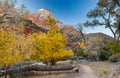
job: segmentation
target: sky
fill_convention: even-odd
[[[92,9],[96,7],[96,2],[97,4],[98,0],[18,0],[16,7],[18,7],[22,4],[26,4],[25,5],[30,12],[36,12],[40,9],[42,8],[50,10],[56,19],[60,21],[65,24],[71,25],[75,27],[76,27],[76,25],[80,23],[84,23],[87,20],[89,20],[86,16],[87,13]],[[84,32],[87,33],[91,33],[102,32],[112,36],[112,34],[110,30],[106,29],[103,27],[90,27],[88,28],[84,28]]]

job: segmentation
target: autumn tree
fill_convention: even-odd
[[[0,24],[5,27],[6,26],[14,26],[12,25],[17,26],[21,26],[26,25],[27,22],[26,19],[29,13],[29,12],[24,4],[20,5],[19,7],[15,7],[15,6],[17,2],[17,0],[0,0]]]
[[[12,63],[13,63],[12,57],[11,56],[15,54],[11,52],[13,51],[12,50],[14,49],[16,39],[14,35],[12,33],[3,31],[0,31],[0,56],[1,54],[0,60],[0,64],[3,68],[4,67]]]
[[[110,30],[113,34],[114,38],[114,42],[117,46],[117,43],[120,38],[120,29],[119,31],[120,27],[118,17],[120,17],[120,12],[119,11],[120,9],[113,0],[99,0],[97,4],[97,7],[96,8],[89,11],[87,15],[87,17],[92,19],[92,21],[85,21],[87,22],[83,24],[86,26],[104,26],[106,28],[110,29]]]
[[[48,16],[46,20],[46,24],[50,27],[53,27],[57,25],[57,21],[53,18],[54,17]]]
[[[28,38],[24,36],[26,35],[22,34],[17,34],[11,31],[9,31],[3,28],[1,28],[0,31],[0,67],[4,68],[6,72],[9,66],[14,67],[14,65],[18,63],[18,62],[22,62],[26,59],[27,59],[28,54],[30,49],[28,45],[30,44],[30,42]]]
[[[19,7],[18,7],[17,11],[19,16],[22,16],[29,13],[29,11],[28,11],[26,6],[23,4]]]
[[[15,22],[21,22],[18,24],[23,26],[27,24],[27,19],[29,15],[29,11],[25,5],[23,4],[21,5],[19,5],[21,6],[16,9],[17,13],[18,14],[16,19],[19,20]]]
[[[51,65],[55,65],[55,62],[59,60],[65,59],[73,56],[74,55],[72,51],[73,50],[66,50],[66,44],[65,35],[62,34],[59,30],[57,26],[57,23],[55,19],[50,17],[49,16],[47,20],[46,18],[47,24],[51,29],[46,33],[40,33],[42,34],[35,33],[32,35],[31,36],[32,41],[33,43],[31,52],[30,56],[31,58],[43,61],[47,61],[51,63]]]
[[[17,38],[15,46],[14,51],[16,51],[20,54],[19,55],[18,59],[19,57],[19,61],[23,61],[27,59],[28,59],[28,55],[30,50],[30,46],[29,45],[31,44],[31,40],[27,37],[26,37],[24,33],[22,34],[20,34],[16,36],[16,40]]]
[[[16,0],[0,0],[0,23],[2,23],[6,22],[6,17],[14,17],[16,15],[16,11],[14,7],[15,6]]]
[[[15,46],[16,42],[16,38],[15,37],[12,33],[5,31],[0,31],[0,66],[4,68],[5,68],[5,72],[6,71],[6,67],[12,64],[15,64],[18,60],[19,53],[16,51],[14,51]],[[6,78],[6,74],[5,73],[5,78]]]
[[[55,65],[55,62],[59,60],[65,59],[73,56],[74,55],[72,51],[73,50],[66,50],[66,45],[65,36],[59,32],[57,28],[55,27],[53,27],[52,30],[51,29],[48,33],[44,33],[40,34],[35,33],[31,36],[33,43],[32,50],[34,51],[31,51],[30,57],[33,59],[41,60],[42,61],[46,61],[51,63],[51,65]]]

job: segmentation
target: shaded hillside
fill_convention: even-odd
[[[103,33],[88,33],[90,34],[86,34],[87,38],[92,38],[93,37],[100,38],[104,40],[113,40],[113,37],[110,36]]]
[[[89,33],[91,34],[86,34],[86,47],[93,48],[97,48],[99,44],[106,44],[110,41],[113,41],[114,39],[112,37],[102,33]]]

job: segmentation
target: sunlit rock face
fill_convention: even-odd
[[[52,11],[50,11],[46,9],[39,9],[38,11],[34,13],[30,13],[28,19],[29,20],[30,20],[39,27],[41,27],[47,30],[51,29],[46,25],[46,20],[49,16],[53,18],[54,18],[51,12]]]
[[[50,30],[51,29],[50,26],[47,26],[46,21],[46,20],[49,16],[53,18],[57,21],[57,25],[58,27],[63,33],[68,34],[78,34],[78,31],[74,28],[72,26],[63,24],[63,23],[56,19],[54,17],[51,11],[46,9],[39,9],[37,12],[29,14],[28,20],[30,20],[34,23],[39,27],[41,27],[47,30]]]
[[[52,12],[46,9],[39,9],[37,13],[38,14],[38,18],[41,19],[46,19],[48,16],[53,17],[52,13],[50,13]]]

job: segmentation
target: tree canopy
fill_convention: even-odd
[[[97,4],[97,7],[96,8],[89,11],[87,15],[88,18],[92,19],[92,21],[87,21],[83,24],[86,26],[104,26],[105,28],[109,28],[110,30],[113,34],[115,40],[115,44],[117,44],[117,42],[120,38],[120,7],[118,7],[118,5],[113,1],[115,0],[99,0]]]
[[[33,33],[35,34],[31,35],[31,38],[33,42],[32,49],[34,50],[30,53],[33,55],[30,55],[30,58],[39,60],[44,61],[50,62],[52,66],[53,65],[54,65],[56,61],[60,60],[64,60],[65,59],[73,56],[74,55],[72,51],[73,50],[66,50],[66,44],[65,35],[64,35],[61,33],[60,32],[57,27],[53,27],[52,30],[51,30],[47,33],[41,33],[43,34]]]

